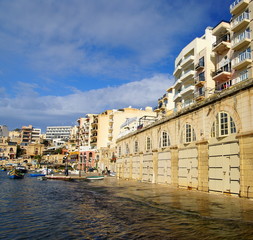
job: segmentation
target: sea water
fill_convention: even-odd
[[[79,239],[163,239],[253,239],[253,201],[236,197],[218,194],[202,193],[197,191],[177,189],[169,186],[133,181],[125,181],[110,177],[93,182],[77,181],[65,181],[53,180],[41,181],[27,176],[23,179],[17,180],[8,178],[5,172],[0,172],[0,239]]]

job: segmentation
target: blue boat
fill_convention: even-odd
[[[45,174],[37,173],[33,173],[28,176],[33,177],[41,177],[45,176]]]
[[[9,178],[12,179],[20,179],[24,178],[24,174],[19,171],[20,170],[14,169],[9,172],[8,173]]]

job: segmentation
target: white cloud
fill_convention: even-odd
[[[189,0],[186,5],[184,0],[179,0],[174,2],[143,0],[138,1],[134,0],[121,1],[115,0],[74,0],[70,1],[64,0],[60,1],[46,0],[42,1],[26,0],[0,1],[0,24],[2,28],[0,46],[18,52],[28,59],[31,65],[42,72],[52,72],[60,74],[68,72],[80,72],[84,74],[91,74],[100,73],[110,75],[115,73],[122,77],[126,75],[126,68],[131,79],[131,68],[141,72],[141,68],[158,62],[167,57],[172,48],[180,42],[180,36],[190,33],[194,29],[201,28],[199,19],[207,20],[206,12],[210,3],[203,2],[197,5],[196,0]],[[125,54],[119,54],[122,49]]]
[[[35,90],[36,86],[19,83],[19,86],[26,86],[31,94],[22,95],[22,92],[17,98],[9,98],[5,97],[1,99],[0,112],[4,112],[6,116],[9,116],[9,122],[15,119],[15,123],[22,125],[24,121],[37,125],[43,123],[49,125],[60,123],[64,117],[64,121],[71,122],[75,121],[77,117],[83,116],[88,113],[100,113],[108,109],[128,107],[130,105],[133,107],[143,107],[150,106],[154,107],[157,103],[157,99],[161,96],[172,83],[172,81],[165,75],[157,75],[151,78],[129,83],[115,87],[109,87],[101,89],[84,92],[78,91],[72,94],[65,96],[38,96]],[[12,126],[16,128],[21,126]]]

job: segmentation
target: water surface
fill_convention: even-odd
[[[175,189],[165,185],[157,185],[132,181],[120,181],[114,178],[107,178],[101,181],[93,182],[76,181],[70,182],[51,180],[39,181],[35,178],[26,177],[20,180],[8,179],[5,172],[0,172],[0,239],[253,239],[253,201],[229,196],[204,193],[186,190]]]

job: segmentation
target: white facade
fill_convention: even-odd
[[[52,127],[47,127],[46,134],[46,139],[69,139],[71,132],[72,127],[70,126],[50,126]]]
[[[173,100],[175,104],[176,110],[180,110],[180,109],[188,106],[194,103],[195,95],[195,80],[197,76],[197,72],[195,68],[199,65],[199,55],[205,48],[212,49],[212,45],[216,39],[212,34],[212,30],[209,26],[205,31],[205,34],[201,37],[195,39],[184,48],[180,53],[176,59],[175,64],[175,70],[173,74],[175,78],[175,82],[173,87],[175,91]]]

